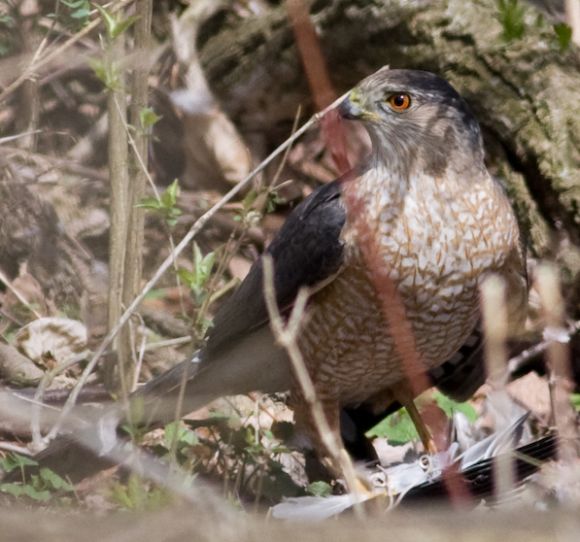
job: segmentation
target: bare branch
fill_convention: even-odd
[[[88,24],[81,30],[72,36],[62,44],[39,58],[39,51],[35,54],[30,63],[22,72],[21,75],[10,84],[0,93],[0,103],[27,80],[38,73],[39,69],[60,56],[73,45],[89,34],[101,24],[102,20],[98,15],[92,22]],[[134,0],[115,0],[104,6],[111,6],[111,12],[113,13],[123,8]],[[92,12],[96,14],[97,10]]]
[[[271,256],[267,255],[263,257],[264,281],[264,295],[273,332],[278,343],[287,351],[291,361],[293,370],[304,398],[310,408],[313,419],[320,438],[335,466],[340,467],[350,491],[357,493],[360,489],[352,463],[342,444],[331,429],[323,409],[322,405],[317,396],[315,387],[309,374],[297,343],[297,339],[304,317],[304,313],[309,294],[307,289],[302,288],[299,292],[287,324],[284,324],[277,305],[273,277],[273,264]]]
[[[493,275],[486,278],[481,287],[481,301],[483,321],[485,336],[485,360],[488,378],[494,388],[495,393],[505,391],[505,386],[507,379],[507,373],[506,369],[507,357],[506,341],[508,334],[508,313],[506,303],[506,283],[501,277]],[[496,498],[509,494],[515,486],[514,471],[514,460],[509,442],[510,449],[495,458],[493,463],[494,491]]]
[[[579,456],[575,444],[578,438],[575,421],[575,414],[568,397],[573,388],[569,351],[567,344],[556,340],[551,340],[547,348],[548,362],[550,377],[549,381],[552,404],[552,413],[559,436],[559,459],[570,462]],[[548,264],[542,264],[537,271],[537,286],[546,322],[546,334],[556,337],[565,335],[564,320],[565,313],[564,304],[560,289],[560,281],[557,268]]]

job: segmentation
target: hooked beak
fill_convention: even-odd
[[[339,114],[346,119],[353,120],[360,119],[364,117],[364,110],[361,106],[361,102],[360,97],[356,89],[350,92],[346,98],[342,101],[338,107]]]
[[[365,104],[366,100],[360,96],[358,89],[353,89],[341,103],[338,107],[338,110],[341,117],[350,120],[375,121],[379,119],[376,113],[369,111]]]

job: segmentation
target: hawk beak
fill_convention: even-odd
[[[346,98],[342,101],[338,107],[339,114],[344,118],[351,120],[362,119],[365,115],[365,111],[361,106],[361,102],[360,97],[356,89],[350,92]]]

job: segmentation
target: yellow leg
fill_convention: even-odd
[[[425,451],[431,454],[437,453],[437,448],[430,432],[419,412],[415,404],[412,396],[408,390],[398,390],[393,393],[401,405],[405,407],[418,433],[424,447]]]

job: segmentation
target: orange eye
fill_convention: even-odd
[[[399,112],[406,110],[410,107],[411,103],[411,98],[409,94],[403,93],[397,93],[390,96],[387,100],[390,106],[394,111]]]

